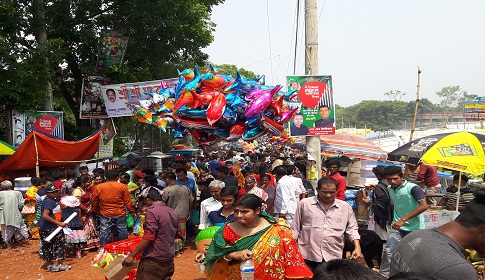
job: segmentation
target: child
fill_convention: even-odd
[[[81,220],[81,211],[79,207],[80,203],[79,199],[74,196],[63,196],[60,201],[62,208],[62,221],[64,221],[74,213],[77,213],[77,216],[68,222],[69,233],[65,233],[66,246],[76,248],[76,258],[81,258],[81,250],[87,243],[86,237]]]
[[[62,215],[61,214],[61,210],[59,204],[57,203],[59,195],[58,189],[53,185],[51,184],[45,187],[46,198],[43,201],[41,207],[41,217],[39,221],[39,233],[42,240],[41,248],[42,252],[42,257],[45,262],[47,270],[53,272],[65,271],[71,268],[67,265],[62,265],[66,254],[65,247],[65,241],[64,234],[61,232],[57,233],[49,242],[45,240],[57,227],[65,227],[66,223],[61,222]]]
[[[145,218],[147,207],[146,205],[142,205],[140,209],[140,213],[139,213],[134,226],[134,231],[135,235],[137,235],[143,237],[144,233],[143,225],[145,221]]]

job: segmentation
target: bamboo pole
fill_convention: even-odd
[[[415,129],[416,120],[417,116],[419,103],[420,99],[420,77],[421,71],[419,65],[418,67],[418,76],[417,91],[417,95],[415,107],[411,129],[409,142],[411,142],[413,140],[413,136]]]
[[[36,140],[36,136],[35,132],[31,132],[33,133],[34,143],[36,155],[36,176],[39,177],[40,177],[39,162],[39,156],[37,144]]]

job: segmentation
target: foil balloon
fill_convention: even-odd
[[[261,113],[262,112],[271,104],[273,96],[283,87],[280,86],[276,86],[270,90],[267,90],[263,91],[250,102],[246,109],[245,115],[248,117],[254,116]]]
[[[280,96],[273,99],[268,107],[268,110],[273,110],[276,115],[280,115],[282,111],[283,107],[283,102],[284,96],[280,95]]]
[[[189,68],[188,69],[184,69],[181,73],[178,69],[177,71],[179,76],[183,77],[186,80],[184,81],[189,81],[194,78],[195,75],[194,70],[195,69]]]
[[[207,115],[206,115],[208,123],[212,126],[215,122],[219,120],[222,116],[226,107],[226,99],[224,94],[219,94],[216,98],[212,100],[212,101],[207,109]]]
[[[284,129],[284,127],[280,124],[264,115],[263,115],[261,119],[260,118],[260,123],[264,128],[266,132],[272,135],[277,136],[281,135],[283,133]]]
[[[206,72],[210,72],[214,74],[221,74],[225,71],[223,69],[214,67],[211,63],[209,66],[209,69],[206,70]]]
[[[300,108],[296,107],[289,110],[282,113],[281,112],[281,117],[279,121],[279,123],[283,124],[286,123],[291,120],[299,109]]]
[[[183,107],[177,111],[177,115],[183,118],[200,119],[206,119],[206,110],[204,109],[192,109],[188,107]]]
[[[184,90],[176,101],[174,105],[174,111],[176,111],[183,106],[190,106],[194,103],[194,99],[192,94],[188,91]]]
[[[154,117],[153,120],[154,124],[160,129],[164,132],[168,131],[166,130],[172,128],[174,124],[174,119],[170,117]]]
[[[194,138],[199,144],[200,145],[205,145],[205,146],[214,144],[217,140],[216,137],[208,132],[204,131],[199,131],[195,130],[197,131],[192,131],[190,132]]]
[[[196,119],[192,119],[182,118],[179,116],[175,114],[174,116],[173,114],[173,118],[178,121],[184,125],[184,127],[191,129],[213,129],[213,127],[206,121],[208,120]]]
[[[173,137],[176,138],[183,138],[184,132],[185,134],[186,128],[181,124],[177,125],[179,126],[174,127],[172,131],[173,133]]]
[[[227,83],[225,78],[219,75],[215,75],[215,74],[208,72],[210,73],[205,73],[202,77],[202,82],[204,86],[210,89],[217,90],[221,90],[225,87]]]
[[[224,122],[224,123],[228,125],[232,125],[236,123],[237,119],[237,115],[235,110],[230,107],[227,107],[226,105],[226,107],[223,114],[222,119]]]
[[[208,106],[213,99],[220,93],[219,91],[209,90],[204,90],[198,94],[194,92],[191,92],[194,100],[192,107],[193,108],[203,107]]]
[[[229,137],[225,139],[228,140],[232,140],[241,138],[243,134],[247,127],[245,124],[236,124],[231,127],[229,131]]]
[[[222,128],[216,129],[215,129],[214,131],[216,134],[216,136],[221,138],[227,140],[230,135],[228,130]]]
[[[152,122],[152,114],[148,111],[146,109],[140,108],[141,109],[137,109],[134,113],[134,115],[140,123],[141,122],[151,124]]]
[[[169,100],[161,105],[156,109],[157,113],[160,114],[171,112],[172,112],[174,108],[174,104],[171,98],[170,100]]]
[[[262,127],[258,126],[250,127],[243,133],[242,138],[242,139],[247,141],[257,139],[255,138],[259,137],[265,133],[264,129]]]

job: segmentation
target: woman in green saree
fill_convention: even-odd
[[[229,222],[217,231],[207,253],[205,262],[207,279],[213,280],[226,279],[241,279],[239,268],[241,261],[252,259],[255,266],[254,279],[311,279],[313,275],[311,271],[307,268],[290,229],[283,220],[277,220],[273,217],[261,213],[261,209],[264,204],[264,200],[253,194],[245,194],[238,199],[234,208],[234,216],[237,222]]]

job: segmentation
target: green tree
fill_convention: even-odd
[[[145,1],[129,0],[122,1],[90,0],[65,0],[51,1],[41,7],[44,12],[48,39],[46,45],[34,40],[38,21],[34,20],[31,0],[17,0],[0,2],[0,40],[0,93],[3,109],[42,109],[46,92],[45,79],[51,80],[54,86],[54,110],[64,110],[67,119],[74,122],[66,125],[66,132],[73,134],[75,139],[83,137],[77,128],[84,126],[89,127],[89,121],[79,119],[79,106],[83,76],[100,74],[117,83],[131,82],[174,77],[177,69],[182,69],[195,65],[204,65],[208,56],[201,50],[212,42],[215,24],[210,21],[211,8],[225,0],[190,0],[186,1],[166,0]],[[99,32],[103,29],[122,30],[128,32],[130,37],[124,64],[99,73],[95,68],[99,38]],[[45,65],[45,61],[49,61],[47,77],[39,65]]]
[[[224,70],[224,73],[228,74],[235,78],[236,77],[236,73],[238,72],[243,76],[245,76],[252,79],[255,77],[255,73],[253,71],[247,70],[243,68],[239,68],[235,65],[229,64],[217,64],[219,65],[214,65],[214,67]]]

